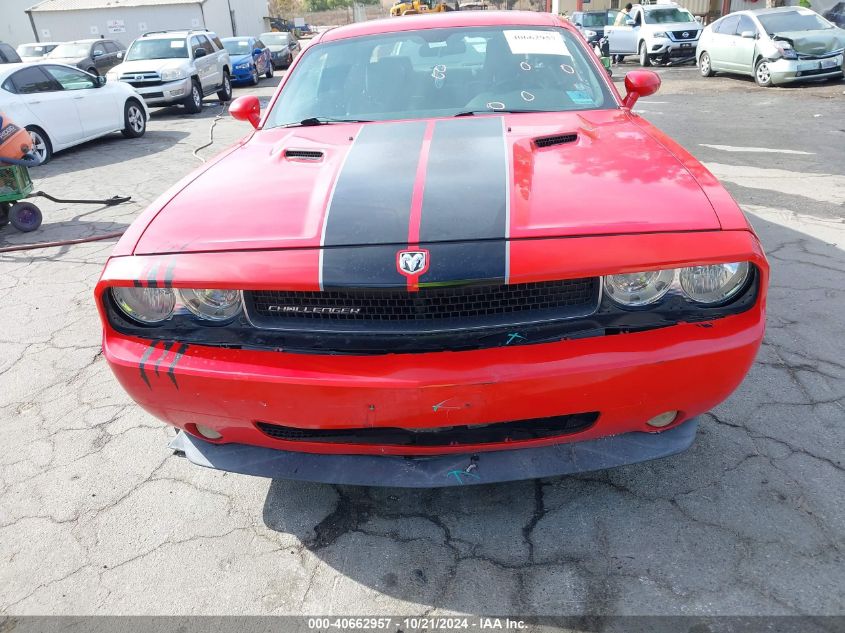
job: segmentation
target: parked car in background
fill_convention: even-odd
[[[634,5],[624,25],[605,27],[609,36],[610,54],[621,55],[637,54],[641,65],[648,68],[654,60],[663,63],[685,59],[692,61],[695,57],[695,46],[702,30],[701,25],[688,10],[671,2],[651,5]]]
[[[6,43],[0,42],[0,64],[21,63],[21,59],[16,50]]]
[[[261,40],[251,37],[233,37],[221,39],[222,43],[229,54],[232,66],[232,83],[248,83],[252,85],[258,85],[260,76],[264,75],[268,79],[273,77],[274,71],[270,50]]]
[[[707,26],[697,46],[696,55],[700,72],[706,78],[718,71],[753,76],[758,85],[765,87],[810,79],[827,79],[843,77],[843,52],[845,48],[845,30],[838,28],[810,9],[799,7],[782,7],[731,13]]]
[[[136,88],[149,106],[184,105],[189,113],[201,112],[204,98],[216,93],[221,102],[230,101],[232,93],[230,57],[219,37],[213,32],[206,30],[152,31],[136,39],[128,49],[123,63],[112,69],[108,76],[112,80],[125,82]]]
[[[297,39],[292,33],[286,32],[267,32],[260,35],[261,41],[267,45],[271,52],[272,58],[272,62],[275,68],[288,68],[296,55],[300,52],[301,47]]]
[[[0,109],[19,125],[26,128],[32,137],[34,151],[43,162],[49,161],[53,153],[113,132],[121,131],[126,138],[136,138],[144,135],[148,118],[148,111],[140,96],[131,86],[118,82],[108,82],[101,76],[96,77],[75,67],[45,61],[25,64],[13,64],[0,67]]]
[[[40,61],[60,44],[59,42],[44,42],[42,43],[28,43],[19,45],[16,50],[22,61],[27,62]]]
[[[845,2],[839,2],[833,6],[830,10],[826,11],[823,15],[830,22],[841,28],[845,28]]]
[[[604,35],[606,27],[614,24],[616,16],[619,12],[618,10],[603,10],[601,11],[579,11],[573,12],[569,19],[573,24],[582,34],[589,43],[594,43],[601,39]]]
[[[105,75],[112,68],[121,62],[126,49],[122,44],[115,40],[107,39],[87,39],[62,43],[55,47],[45,58],[51,62],[72,65],[93,75]]]

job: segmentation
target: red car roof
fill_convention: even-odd
[[[450,12],[415,15],[382,19],[351,24],[332,29],[324,33],[320,41],[327,42],[356,37],[396,32],[440,28],[487,26],[554,26],[572,28],[568,22],[550,13],[523,11],[450,11]]]

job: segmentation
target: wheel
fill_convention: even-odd
[[[755,69],[755,79],[758,85],[762,87],[772,87],[772,83],[771,72],[767,61],[762,59],[757,62]]]
[[[702,52],[699,59],[699,66],[700,74],[704,77],[712,77],[714,73],[709,55],[707,52]]]
[[[123,136],[127,138],[138,138],[144,135],[146,130],[146,115],[144,109],[136,100],[132,99],[126,102],[125,108],[124,119],[125,126],[122,132]]]
[[[255,86],[259,84],[259,74],[257,68],[258,67],[254,65],[251,70],[251,74],[250,85],[251,85]]]
[[[639,48],[639,57],[640,65],[644,67],[651,67],[651,59],[647,51],[647,46],[645,41],[641,41]]]
[[[27,202],[19,202],[11,206],[9,213],[9,218],[12,225],[21,232],[30,232],[39,228],[42,222],[42,214],[39,208],[34,204]]]
[[[221,89],[217,93],[218,99],[222,102],[227,102],[231,100],[232,96],[232,89],[230,76],[228,71],[224,71],[223,79],[223,83]]]
[[[52,157],[53,153],[52,144],[47,134],[40,128],[36,126],[29,126],[25,129],[29,131],[32,142],[32,151],[38,158],[41,164],[47,163]]]
[[[9,210],[11,205],[8,203],[0,203],[0,228],[1,228],[9,223]]]
[[[274,66],[272,63],[268,63],[268,68],[264,76],[268,79],[272,79],[274,76]]]
[[[200,85],[197,79],[193,79],[191,83],[191,92],[184,102],[184,105],[188,113],[194,114],[201,112],[203,105],[203,97]]]

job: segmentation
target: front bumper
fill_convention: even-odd
[[[425,457],[313,454],[236,444],[218,445],[180,432],[170,444],[171,448],[183,454],[194,464],[229,472],[280,479],[351,485],[423,488],[486,484],[571,474],[611,468],[670,456],[686,450],[693,442],[698,424],[698,420],[692,419],[667,431],[655,433],[634,432],[591,440],[532,449],[508,450],[475,454],[459,454]]]
[[[240,69],[235,67],[232,72],[231,79],[232,83],[243,83],[252,81],[252,68],[250,67]]]
[[[694,58],[696,53],[697,39],[682,41],[677,41],[666,38],[656,38],[649,43],[649,54],[656,57],[683,58]]]
[[[780,59],[768,62],[773,84],[782,84],[815,79],[826,79],[838,77],[843,75],[843,54],[835,57],[811,60],[803,59],[794,60]]]
[[[184,100],[189,96],[191,87],[191,78],[163,83],[154,86],[136,87],[136,91],[141,95],[147,105],[152,106],[158,106],[171,104],[180,102]]]

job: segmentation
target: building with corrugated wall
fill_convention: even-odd
[[[33,34],[38,41],[67,41],[101,36],[118,40],[127,46],[140,35],[150,31],[174,29],[207,28],[215,32],[221,37],[236,35],[254,35],[264,30],[264,19],[268,14],[267,0],[44,0],[26,10]]]

